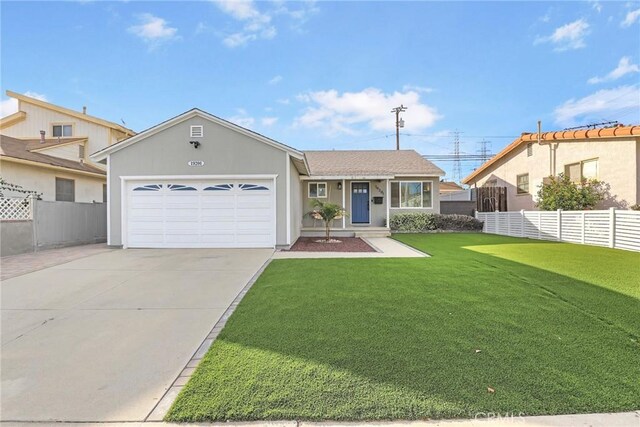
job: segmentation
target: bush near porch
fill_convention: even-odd
[[[450,214],[438,214],[418,212],[402,213],[391,216],[390,227],[393,232],[413,232],[444,231],[482,231],[483,223],[475,218],[466,215]]]

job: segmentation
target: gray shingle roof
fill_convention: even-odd
[[[103,175],[107,175],[105,171],[87,164],[76,161],[60,158],[36,152],[32,152],[28,150],[28,142],[26,141],[10,137],[4,135],[0,135],[0,157],[9,157],[36,162],[70,169],[80,171]]]
[[[335,150],[331,151],[304,151],[310,170],[310,176],[372,176],[423,175],[440,176],[444,175],[444,171],[431,162],[427,160],[414,150]]]

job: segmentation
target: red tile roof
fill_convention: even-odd
[[[584,130],[570,130],[546,132],[541,134],[541,141],[546,142],[552,141],[557,142],[564,142],[580,140],[601,139],[615,139],[623,137],[640,137],[640,125],[632,125],[630,126],[619,126],[607,128],[600,128]],[[502,150],[490,160],[486,162],[464,179],[463,183],[468,184],[472,183],[478,176],[522,145],[532,142],[537,142],[538,138],[537,133],[524,133]]]

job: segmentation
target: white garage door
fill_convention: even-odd
[[[273,180],[263,180],[239,179],[241,180],[221,180],[199,181],[175,180],[128,182],[126,192],[127,202],[125,223],[127,240],[125,246],[143,248],[252,248],[273,247],[275,243],[275,212]]]

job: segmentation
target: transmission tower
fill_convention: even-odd
[[[452,132],[454,137],[454,146],[453,155],[454,159],[453,166],[453,171],[452,175],[453,181],[459,183],[461,180],[461,176],[462,172],[461,172],[460,149],[460,142],[459,137],[461,132],[457,131]]]
[[[478,150],[480,159],[480,163],[478,166],[482,165],[484,163],[489,160],[491,156],[490,153],[489,145],[491,144],[491,141],[487,141],[483,139],[483,140],[479,142],[480,146],[480,149]]]

